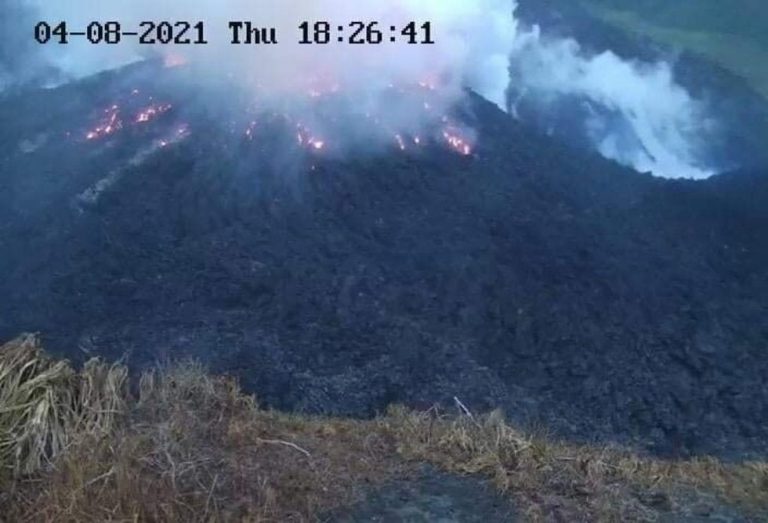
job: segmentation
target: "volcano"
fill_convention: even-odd
[[[308,412],[369,416],[396,402],[419,406],[460,401],[472,409],[502,408],[515,421],[542,425],[563,437],[626,444],[663,454],[755,455],[767,451],[768,302],[768,172],[758,169],[719,175],[704,181],[667,180],[639,173],[536,132],[471,92],[421,133],[394,133],[375,148],[340,147],[329,129],[342,132],[349,124],[336,103],[328,102],[323,131],[279,113],[255,113],[235,99],[226,113],[200,103],[194,88],[177,89],[181,69],[145,63],[52,89],[10,95],[0,102],[0,336],[7,340],[22,331],[40,331],[51,350],[74,359],[98,355],[139,367],[193,356],[217,371],[232,374],[269,406]]]

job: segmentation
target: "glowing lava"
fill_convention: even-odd
[[[155,143],[157,148],[165,148],[169,146],[180,142],[186,139],[190,135],[189,126],[186,124],[181,124],[175,131],[174,133],[169,136],[159,140]]]
[[[154,118],[168,111],[172,108],[172,104],[166,104],[162,105],[152,105],[140,111],[137,115],[135,119],[135,123],[145,123],[150,121]]]
[[[442,135],[448,145],[455,151],[464,156],[470,156],[472,153],[472,146],[467,138],[463,136],[458,129],[449,126],[443,130]]]
[[[105,116],[99,124],[94,128],[86,133],[86,140],[95,140],[110,135],[124,127],[122,121],[119,117],[120,108],[116,105],[112,105],[112,106],[104,110]]]
[[[450,116],[449,108],[433,93],[438,87],[435,81],[425,81],[403,87],[392,86],[393,92],[387,93],[387,108],[349,103],[356,100],[339,91],[339,85],[331,82],[313,86],[308,92],[309,100],[303,100],[296,110],[291,109],[285,114],[254,102],[229,121],[229,132],[243,140],[255,141],[268,135],[270,128],[289,132],[283,137],[291,141],[295,138],[299,147],[313,154],[327,156],[359,146],[367,151],[376,151],[382,144],[389,144],[390,149],[408,154],[423,148],[440,147],[457,154],[468,157],[474,154],[476,134],[457,117]],[[177,116],[175,106],[146,95],[144,90],[132,89],[100,115],[96,126],[86,133],[87,140],[97,140],[125,128],[130,135],[133,129],[142,128],[141,138],[151,133],[154,147],[163,148],[184,139],[189,133],[187,126],[175,127],[171,116]],[[266,140],[261,147],[281,142]],[[401,117],[404,113],[410,118],[404,124]]]
[[[149,105],[143,108],[138,108],[136,99],[140,93],[139,89],[132,89],[129,96],[122,100],[114,103],[103,111],[94,127],[85,132],[85,140],[94,141],[102,139],[128,127],[141,125],[153,121],[161,115],[171,110],[173,106],[168,103],[156,103],[151,96],[147,97]],[[136,114],[123,120],[122,114]]]

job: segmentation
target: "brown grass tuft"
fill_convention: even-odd
[[[692,492],[710,493],[723,503],[730,504],[749,514],[768,515],[768,464],[762,463],[725,464],[713,458],[682,461],[656,459],[613,448],[566,444],[521,433],[508,425],[499,411],[483,416],[442,416],[435,412],[421,413],[398,407],[390,410],[387,420],[401,453],[411,460],[430,462],[448,471],[483,475],[491,479],[499,490],[514,497],[531,521],[558,519],[569,521],[656,521],[659,511],[684,510]]]
[[[110,433],[116,418],[125,410],[125,387],[127,372],[123,367],[106,365],[96,360],[89,361],[81,373],[75,373],[67,361],[55,361],[44,353],[36,335],[26,335],[0,347],[0,461],[5,472],[14,475],[34,473],[65,449],[75,438],[87,433]]]
[[[521,432],[509,425],[499,411],[475,417],[458,401],[458,415],[443,415],[436,409],[419,413],[397,406],[378,419],[365,421],[292,415],[260,409],[253,397],[243,394],[232,379],[210,376],[200,364],[188,363],[144,373],[137,382],[138,397],[128,395],[126,369],[92,360],[79,372],[44,355],[35,336],[25,336],[0,349],[0,452],[8,473],[0,478],[0,511],[8,520],[61,521],[314,521],[330,510],[351,504],[371,487],[410,473],[425,462],[447,471],[488,477],[532,521],[653,521],[661,514],[683,514],[690,492],[705,492],[759,519],[768,513],[768,465],[762,462],[727,465],[713,459],[669,461],[643,457],[618,449],[571,445]]]

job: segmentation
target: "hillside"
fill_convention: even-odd
[[[34,336],[25,336],[0,347],[0,397],[7,408],[0,412],[0,510],[7,521],[338,521],[385,520],[400,521],[646,521],[743,521],[765,517],[768,506],[764,488],[768,472],[764,461],[733,466],[713,460],[667,461],[638,456],[621,449],[572,445],[515,429],[497,412],[478,416],[461,408],[418,412],[395,406],[371,421],[296,415],[264,410],[231,379],[212,376],[194,363],[150,370],[131,379],[126,368],[92,360],[79,372],[45,354]]]
[[[768,36],[765,31],[768,14],[768,6],[760,0],[736,0],[727,4],[713,0],[698,0],[694,2],[680,2],[672,3],[659,0],[638,0],[630,2],[626,0],[587,0],[590,3],[612,9],[631,11],[650,21],[661,25],[696,31],[703,31],[735,35],[739,34],[754,41],[758,45],[768,46]]]
[[[404,152],[393,142],[377,152],[342,156],[298,149],[291,162],[278,152],[295,137],[280,117],[262,117],[260,131],[249,135],[251,115],[198,107],[194,88],[178,89],[180,71],[145,64],[56,89],[25,94],[0,103],[0,190],[0,337],[11,338],[21,331],[42,332],[51,351],[81,360],[96,354],[111,360],[125,357],[134,369],[191,356],[237,378],[270,407],[313,413],[370,416],[395,402],[424,407],[459,396],[473,411],[501,408],[520,426],[541,424],[564,438],[626,445],[663,455],[713,454],[728,457],[762,456],[768,436],[765,346],[768,339],[768,246],[766,242],[768,175],[763,169],[720,176],[704,182],[668,181],[630,171],[593,154],[574,151],[524,126],[470,92],[449,118],[476,129],[477,143],[468,156],[438,138]],[[118,104],[124,115],[140,110],[148,99],[169,108],[148,122],[126,124],[112,134],[89,130]]]
[[[185,3],[0,0],[0,268],[0,521],[310,522],[736,522],[768,521],[768,43],[768,3],[755,1],[483,0],[444,2],[397,0],[290,2],[193,0]],[[226,20],[247,17],[257,9],[260,24],[273,23],[280,42],[233,45]],[[52,28],[49,44],[36,43],[30,30],[40,20],[66,20],[71,45],[58,44],[65,27]],[[141,43],[126,28],[197,16],[200,23],[158,23],[148,34],[158,45]],[[46,41],[45,23],[34,36]],[[185,45],[183,31],[198,39]]]
[[[616,0],[586,0],[581,3],[600,18],[623,29],[643,34],[661,43],[674,46],[700,54],[747,80],[756,91],[768,98],[768,4],[760,0],[743,0],[736,2],[722,2],[715,0],[688,2],[668,2],[652,0],[638,1]]]

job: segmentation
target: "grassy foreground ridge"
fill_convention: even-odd
[[[424,463],[449,472],[486,478],[512,501],[525,521],[654,521],[662,514],[684,514],[692,493],[734,506],[746,515],[764,516],[768,508],[768,463],[725,464],[713,459],[666,461],[616,449],[571,445],[514,429],[498,411],[478,417],[465,410],[449,415],[435,408],[423,413],[396,406],[374,420],[357,420],[307,416],[264,410],[230,378],[210,376],[199,364],[185,363],[144,373],[132,380],[124,366],[92,360],[79,371],[45,354],[36,336],[25,335],[0,348],[0,521],[88,521],[315,521],[360,499],[369,489],[413,474]]]

